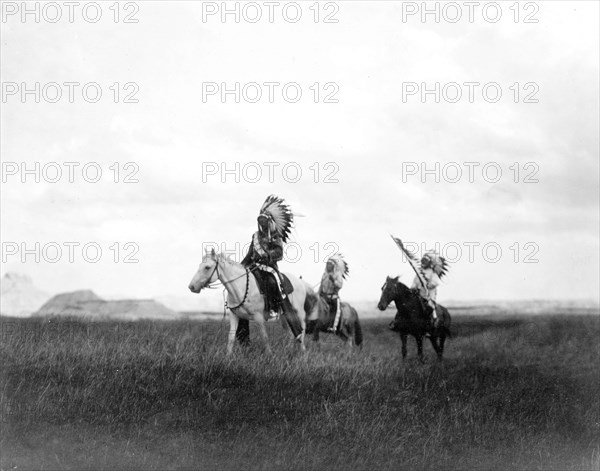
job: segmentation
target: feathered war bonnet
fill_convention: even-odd
[[[342,254],[335,254],[326,261],[333,263],[335,272],[341,273],[344,280],[349,274],[349,266],[347,262],[343,258]]]
[[[270,195],[266,199],[261,208],[257,220],[259,224],[259,229],[262,227],[261,222],[266,223],[270,235],[273,234],[278,234],[281,238],[283,242],[287,242],[293,223],[294,216],[288,204],[281,198],[274,195]]]
[[[422,259],[427,259],[430,261],[432,270],[441,278],[448,273],[449,265],[445,258],[441,256],[435,251],[429,251],[423,255]]]
[[[411,266],[417,273],[422,283],[423,264],[423,260],[426,259],[430,262],[432,270],[441,278],[448,273],[449,266],[448,262],[435,251],[429,251],[424,254],[420,262],[415,254],[406,248],[400,239],[391,235],[392,238],[401,251],[406,255]]]

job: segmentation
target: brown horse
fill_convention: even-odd
[[[318,343],[320,333],[334,333],[330,330],[333,326],[335,315],[331,315],[329,304],[321,297],[316,294],[310,285],[307,284],[307,301],[305,305],[310,308],[305,310],[307,314],[306,321],[306,334],[313,334],[313,340]],[[363,339],[361,326],[356,309],[352,307],[349,303],[341,302],[340,305],[341,313],[339,322],[339,326],[335,335],[343,339],[350,348],[354,345],[361,347]]]
[[[398,277],[392,278],[388,276],[382,288],[378,309],[384,311],[393,300],[396,304],[397,312],[394,320],[390,325],[391,330],[399,332],[402,343],[402,357],[406,359],[407,351],[406,343],[408,334],[414,336],[416,340],[419,359],[423,362],[423,337],[429,332],[430,340],[439,360],[442,360],[446,337],[450,335],[451,318],[447,309],[438,304],[436,311],[438,318],[438,324],[435,328],[431,327],[429,316],[418,294],[399,281]]]

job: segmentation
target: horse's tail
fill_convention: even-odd
[[[359,319],[358,315],[355,309],[353,307],[352,309],[355,320],[354,320],[355,342],[356,345],[359,346],[362,344],[363,340],[362,328]]]
[[[451,317],[448,310],[444,307],[442,305],[443,311],[443,322],[442,329],[448,338],[452,338],[452,333],[450,329],[451,325]]]

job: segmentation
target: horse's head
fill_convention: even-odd
[[[385,310],[392,301],[395,301],[403,306],[410,298],[410,297],[414,295],[408,287],[399,281],[399,276],[392,278],[388,276],[385,283],[382,287],[382,293],[378,305],[378,309]],[[394,320],[389,325],[390,330],[399,331],[399,324],[402,314],[403,308],[399,307]]]
[[[188,287],[193,293],[198,293],[203,289],[218,279],[217,269],[219,257],[212,248],[211,252],[206,252],[198,269],[191,281]]]
[[[395,299],[397,290],[397,286],[399,283],[399,276],[392,278],[387,275],[385,284],[381,287],[381,296],[379,302],[377,306],[379,310],[384,311],[393,300]]]
[[[382,293],[378,305],[378,309],[384,311],[392,301],[402,301],[408,299],[412,294],[410,289],[399,280],[399,276],[393,277],[394,278],[388,276],[384,284],[381,289]]]

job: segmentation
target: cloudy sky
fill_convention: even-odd
[[[230,250],[239,259],[256,226],[256,215],[267,194],[283,196],[300,215],[282,268],[317,284],[327,256],[338,250],[346,256],[352,271],[342,294],[349,300],[377,299],[386,274],[401,274],[408,283],[412,272],[389,237],[390,232],[422,250],[437,247],[452,261],[452,270],[439,291],[439,299],[599,299],[599,38],[597,2],[546,1],[479,7],[471,13],[463,3],[427,3],[441,14],[421,17],[421,3],[384,1],[279,4],[269,20],[269,5],[238,3],[239,23],[233,13],[221,18],[221,2],[154,2],[120,3],[118,23],[109,3],[101,4],[102,17],[93,9],[60,12],[41,3],[39,23],[32,13],[22,18],[19,3],[4,2],[2,23],[1,204],[2,273],[14,271],[31,275],[35,284],[51,293],[90,288],[102,295],[145,297],[170,294],[193,297],[186,289],[208,243]],[[21,164],[35,172],[23,175]],[[40,181],[34,181],[37,161]]]

